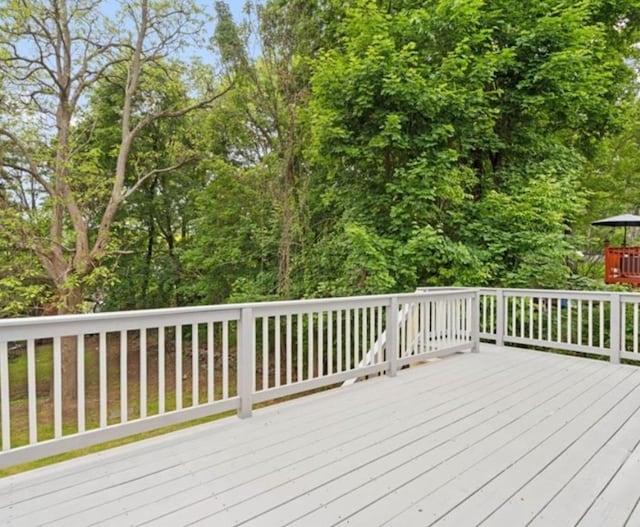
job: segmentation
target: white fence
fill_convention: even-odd
[[[480,290],[480,338],[499,344],[514,344],[599,355],[609,357],[615,364],[621,359],[640,360],[639,317],[640,295],[632,293],[587,292],[551,290],[501,289],[484,289]]]
[[[468,349],[478,350],[478,291],[469,289],[422,291],[409,294],[139,311],[86,315],[0,320],[0,421],[1,439],[0,468],[217,413],[236,411],[242,417],[249,417],[255,404],[363,377],[385,373],[393,377],[400,367],[435,356]]]

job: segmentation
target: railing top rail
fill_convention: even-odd
[[[405,301],[438,297],[472,296],[476,290],[469,288],[454,291],[449,290],[437,291],[419,291],[407,293],[315,299],[308,299],[206,306],[120,311],[115,312],[16,318],[8,319],[0,319],[0,331],[22,327],[55,326],[69,324],[76,326],[89,323],[93,324],[126,322],[127,327],[137,323],[152,321],[155,326],[165,324],[170,325],[182,322],[189,317],[195,320],[203,319],[213,315],[218,320],[239,320],[243,308],[252,308],[257,316],[287,310],[299,312],[363,305],[377,305],[387,303],[393,296],[401,302]]]
[[[561,297],[572,298],[579,298],[599,300],[604,300],[609,298],[612,293],[616,293],[616,291],[586,291],[570,290],[548,289],[536,289],[514,288],[488,288],[483,287],[479,288],[479,293],[494,293],[499,290],[507,295],[511,294],[527,296]],[[636,295],[640,296],[638,293],[624,293],[631,295]]]

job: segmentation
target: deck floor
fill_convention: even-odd
[[[480,354],[462,354],[399,372],[396,378],[383,377],[257,410],[251,419],[230,418],[0,480],[0,524],[4,526],[142,525],[171,526],[199,524],[217,526],[237,525],[282,526],[379,525],[412,526],[443,525],[542,526],[640,526],[640,368],[532,351],[483,346]]]

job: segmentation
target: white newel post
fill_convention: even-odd
[[[496,292],[496,345],[500,346],[504,346],[505,322],[505,297],[503,289],[497,289]]]
[[[252,416],[253,382],[255,368],[254,342],[254,325],[253,312],[252,308],[243,308],[241,312],[241,317],[239,323],[238,340],[238,355],[236,377],[237,375],[237,391],[239,399],[238,417],[245,418]]]
[[[622,345],[621,332],[622,325],[621,314],[621,301],[619,293],[612,293],[610,299],[610,359],[611,363],[618,364],[620,363],[620,354]]]
[[[480,338],[480,294],[479,290],[476,290],[471,300],[471,341],[472,345],[471,352],[479,352]]]
[[[396,376],[397,372],[398,346],[398,299],[394,296],[388,302],[386,314],[386,337],[387,359],[389,366],[387,373],[387,375],[391,377]]]

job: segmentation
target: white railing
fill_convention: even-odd
[[[0,467],[44,457],[184,421],[235,410],[242,417],[249,417],[255,404],[371,375],[395,375],[398,368],[432,357],[467,349],[478,350],[478,290],[419,291],[409,294],[168,309],[83,315],[0,320],[0,425],[2,444]]]
[[[616,364],[621,359],[640,360],[639,313],[640,295],[632,293],[612,293],[597,291],[584,292],[578,291],[507,289],[484,289],[480,290],[480,338],[499,344],[515,344],[605,356]]]

